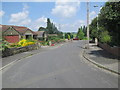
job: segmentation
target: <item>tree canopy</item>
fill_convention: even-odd
[[[106,2],[105,4],[100,11],[100,14],[98,16],[98,28],[100,29],[97,29],[97,19],[95,18],[90,25],[90,31],[91,37],[97,37],[99,40],[100,35],[104,32],[104,34],[107,30],[108,34],[107,32],[106,34],[111,37],[111,41],[108,43],[112,45],[120,46],[120,38],[119,40],[120,36],[120,29],[119,31],[120,27],[119,28],[120,24],[120,1],[118,2]],[[104,28],[104,30],[102,29],[100,28]]]
[[[46,30],[47,28],[46,33],[49,34],[61,34],[63,32],[60,32],[57,28],[54,23],[51,22],[49,18],[47,20],[47,25]]]

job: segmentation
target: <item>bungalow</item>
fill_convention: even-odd
[[[10,43],[13,43],[21,41],[19,40],[23,38],[26,39],[31,38],[29,37],[36,38],[37,34],[28,28],[27,27],[19,26],[6,25],[2,25],[2,35],[4,39]]]
[[[38,31],[34,32],[37,34],[37,39],[40,40],[46,40],[47,36],[46,32],[44,31]]]

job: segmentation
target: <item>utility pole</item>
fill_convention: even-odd
[[[89,49],[89,0],[87,2],[87,49]]]

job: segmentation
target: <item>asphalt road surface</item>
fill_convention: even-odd
[[[109,73],[98,68],[94,66],[82,57],[83,47],[85,45],[85,41],[73,41],[75,42],[70,42],[56,48],[53,48],[49,50],[32,56],[21,60],[22,61],[17,62],[14,64],[6,68],[2,71],[2,84],[3,88],[118,88],[118,76],[111,73]]]

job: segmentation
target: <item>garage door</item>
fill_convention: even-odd
[[[19,36],[17,35],[13,36],[5,36],[5,40],[9,42],[10,43],[14,43],[19,42]]]

